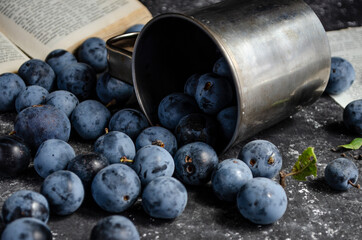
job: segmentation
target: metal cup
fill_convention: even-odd
[[[238,110],[237,124],[232,139],[222,147],[224,151],[243,140],[297,112],[300,108],[316,101],[324,91],[329,77],[331,56],[328,40],[323,26],[311,8],[301,0],[258,0],[250,1],[228,0],[188,14],[169,13],[157,16],[147,23],[136,39],[132,59],[132,79],[136,94],[138,102],[151,124],[158,124],[157,109],[160,102],[166,95],[175,92],[181,92],[188,77],[194,73],[206,73],[212,71],[212,66],[221,53],[226,59],[230,67],[235,88]],[[121,47],[115,43],[117,38],[108,40],[111,64],[110,69],[114,76],[121,78],[121,58],[127,57],[131,60],[132,50],[122,52],[122,41],[129,43],[134,41],[136,35],[118,36]]]

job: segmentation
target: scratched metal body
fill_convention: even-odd
[[[232,70],[239,112],[236,130],[232,139],[225,149],[243,140],[293,114],[303,106],[313,103],[323,92],[329,77],[330,65],[330,53],[328,41],[323,26],[311,8],[301,0],[243,1],[231,0],[215,4],[203,9],[186,14],[169,14],[161,15],[153,19],[146,25],[137,38],[133,54],[133,80],[139,104],[152,123],[157,123],[157,106],[161,99],[171,92],[181,91],[186,80],[192,73],[210,71],[210,67],[216,59],[218,50],[224,55]]]

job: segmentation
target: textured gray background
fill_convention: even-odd
[[[210,185],[198,188],[188,187],[189,199],[187,206],[183,214],[175,220],[169,221],[159,220],[151,218],[143,212],[140,200],[130,209],[122,213],[133,221],[137,227],[142,239],[362,239],[362,233],[362,194],[361,190],[351,189],[346,192],[337,192],[330,189],[326,184],[323,178],[323,171],[328,162],[344,153],[350,158],[362,154],[362,150],[339,152],[330,151],[337,146],[350,142],[355,136],[347,131],[342,124],[342,108],[338,105],[327,95],[323,95],[317,102],[278,124],[242,143],[230,150],[220,158],[236,157],[241,147],[247,142],[254,139],[265,139],[274,143],[280,150],[283,156],[283,169],[290,170],[300,153],[309,146],[315,147],[315,151],[318,158],[318,177],[310,179],[306,182],[298,182],[292,179],[288,179],[286,191],[289,201],[288,208],[282,219],[269,226],[258,226],[247,221],[239,214],[236,206],[218,201],[213,194]],[[110,214],[101,210],[91,201],[87,201],[75,214],[63,217],[52,215],[49,224],[55,239],[88,239],[92,228],[98,220]],[[315,1],[305,0],[314,10],[320,18],[326,30],[330,30],[362,25],[362,1],[344,0]],[[186,0],[182,1],[162,0],[142,0],[154,16],[166,12],[184,12],[219,2],[221,0]],[[42,182],[33,169],[29,169],[23,176],[12,179],[0,179],[0,207],[12,192],[22,189],[32,189],[38,191]],[[15,113],[0,114],[0,133],[5,134],[12,130]],[[92,148],[92,143],[80,140],[73,136],[70,142],[78,153],[90,152]],[[354,159],[361,174],[362,170],[362,161]]]

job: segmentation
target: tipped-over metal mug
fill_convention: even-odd
[[[158,123],[157,109],[160,102],[166,95],[175,92],[183,92],[184,82],[194,73],[211,73],[213,64],[221,53],[226,59],[230,67],[235,88],[238,108],[238,119],[232,139],[221,148],[224,150],[295,113],[302,107],[315,102],[325,89],[329,76],[331,58],[329,44],[324,28],[312,9],[301,0],[257,0],[251,1],[228,0],[187,14],[170,13],[157,16],[147,23],[139,34],[126,34],[108,40],[107,45],[109,56],[111,75],[134,84],[138,102],[151,124]],[[132,66],[132,76],[130,71]]]

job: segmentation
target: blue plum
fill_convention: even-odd
[[[145,129],[139,134],[135,142],[136,151],[143,147],[149,145],[155,145],[163,147],[173,156],[176,152],[177,148],[177,141],[175,136],[168,129],[158,126],[153,126]]]
[[[58,75],[59,75],[65,66],[69,64],[76,63],[77,61],[76,57],[71,53],[63,49],[57,49],[52,51],[46,56],[45,61],[48,65],[49,64],[57,76]]]
[[[325,91],[329,94],[339,94],[343,92],[349,88],[353,83],[355,79],[355,71],[351,63],[345,59],[338,57],[332,57],[331,60],[331,67],[330,76]]]
[[[42,143],[39,147],[34,158],[34,168],[41,177],[45,178],[52,173],[57,171],[66,169],[68,162],[75,157],[75,153],[73,148],[69,144],[62,140],[58,139],[49,139]]]
[[[115,101],[115,104],[120,105],[122,105],[126,103],[128,99],[132,96],[134,92],[134,87],[118,79],[114,78],[107,72],[105,72],[98,78],[96,87],[96,91],[97,95],[102,103],[107,104],[111,102],[111,101]]]
[[[14,128],[16,135],[20,136],[32,149],[37,149],[40,145],[40,144],[49,139],[60,139],[67,142],[69,139],[71,128],[70,122],[68,118],[65,113],[58,109],[52,106],[48,105],[42,105],[34,107],[29,107],[20,112],[15,119]]]
[[[60,170],[47,176],[41,186],[40,192],[46,197],[50,206],[50,210],[54,213],[60,215],[68,215],[76,211],[81,205],[83,201],[84,197],[84,189],[82,183],[80,179],[77,175],[72,172],[65,170]]]
[[[102,72],[107,69],[108,64],[107,57],[107,51],[105,42],[103,39],[96,37],[92,37],[87,39],[80,45],[80,46],[78,50],[78,60],[91,66],[97,73]]]
[[[27,85],[36,85],[40,86],[44,88],[48,91],[51,91],[54,87],[56,80],[56,76],[52,68],[45,62],[41,60],[37,59],[30,59],[22,64],[19,69],[18,72],[19,76],[24,80]]]
[[[73,111],[71,115],[71,122],[73,127],[78,134],[84,139],[88,140],[92,140],[96,139],[102,135],[104,131],[108,124],[110,117],[111,119],[111,114],[109,110],[105,106],[99,102],[95,100],[86,100],[77,105],[77,106]]]
[[[217,113],[231,104],[233,99],[233,92],[232,87],[228,79],[220,77],[216,75],[211,73],[207,73],[202,75],[199,79],[195,94],[195,98],[197,103],[199,107],[204,113],[211,114],[215,114]]]
[[[17,75],[13,73],[5,73],[0,75],[0,103],[1,101],[0,108],[0,112],[4,112],[11,111],[15,110],[15,103],[16,99],[20,92],[24,90],[26,86],[23,80]]]
[[[144,24],[136,24],[132,26],[127,29],[124,33],[140,32],[144,26]]]
[[[282,166],[282,157],[278,149],[275,145],[268,141],[264,140],[255,140],[248,143],[243,147],[239,153],[238,158],[245,162],[251,170],[254,177],[261,177],[272,178],[278,174]]]
[[[95,95],[96,78],[96,74],[92,67],[84,63],[79,63],[78,62],[71,64],[67,65],[67,71],[61,71],[57,78],[57,85],[60,90],[65,90],[73,93],[78,99],[83,100],[91,98]]]
[[[216,117],[221,129],[221,133],[225,141],[229,142],[233,136],[236,127],[237,121],[237,115],[238,111],[236,106],[232,106],[222,110],[218,113]]]
[[[83,184],[84,188],[86,192],[90,192],[91,186],[93,179],[98,172],[109,165],[109,160],[108,162],[107,158],[100,154],[94,153],[90,153],[86,154],[82,154],[78,155],[69,161],[67,168],[67,170],[68,170],[76,174],[81,180]]]
[[[193,97],[195,96],[195,94],[199,78],[200,78],[200,74],[196,73],[192,75],[187,79],[187,80],[184,86],[184,93],[189,95]]]
[[[268,178],[258,177],[250,180],[243,185],[238,193],[237,198],[237,205],[240,212],[245,218],[256,224],[261,224],[265,225],[274,223],[283,216],[286,210],[288,202],[286,194],[284,190],[281,185]]]
[[[145,188],[142,195],[142,204],[144,209],[146,213],[155,218],[168,219],[172,219],[177,217],[181,215],[185,208],[187,203],[188,198],[186,189],[182,183],[173,177],[163,176],[164,177],[159,177],[150,182]]]
[[[47,105],[51,105],[63,111],[68,117],[69,118],[74,109],[79,103],[79,101],[77,97],[72,93],[68,91],[62,90],[52,91],[46,98],[45,101]]]
[[[129,136],[124,133],[117,131],[112,131],[102,136],[97,139],[94,145],[94,151],[101,154],[105,156],[111,164],[116,163],[120,163],[122,157],[126,157],[128,159],[133,160],[136,154],[136,150],[134,144],[132,140]]]
[[[5,200],[2,209],[2,214],[4,222],[8,224],[9,223],[17,219],[27,217],[32,217],[40,220],[46,223],[49,218],[49,206],[47,201],[45,197],[39,193],[33,191],[27,190],[20,190],[15,192]]]
[[[350,102],[347,106],[346,106],[343,112],[343,121],[345,126],[350,130],[360,135],[362,135],[362,99],[361,99]]]
[[[336,190],[344,191],[347,190],[353,186],[357,184],[358,176],[358,170],[355,164],[350,160],[346,158],[337,158],[329,163],[325,169],[325,179],[328,185],[332,188]]]
[[[1,236],[1,240],[51,240],[52,238],[52,234],[48,226],[43,222],[35,218],[31,218],[27,217],[25,218],[21,218],[14,221],[7,225]]]
[[[114,131],[119,131],[127,134],[134,142],[141,131],[149,126],[148,120],[147,119],[143,113],[135,109],[125,108],[115,113],[112,117],[109,123],[109,130]]]
[[[49,93],[46,89],[40,86],[34,85],[26,87],[22,92],[20,92],[16,99],[15,104],[16,111],[19,113],[22,110],[28,107],[35,105],[40,105],[46,102],[45,101],[45,100]]]
[[[15,176],[20,174],[25,171],[28,167],[31,160],[31,152],[27,145],[26,145],[22,139],[16,136],[1,136],[0,139],[0,176]]]
[[[131,166],[139,176],[142,185],[147,185],[151,181],[156,178],[162,176],[172,176],[175,168],[174,161],[171,155],[168,151],[161,147],[154,145],[148,145],[138,150],[133,162]]]
[[[220,57],[215,63],[213,67],[213,72],[218,75],[224,77],[231,78],[232,76],[232,74],[229,66],[225,58],[226,57]]]
[[[175,165],[175,176],[180,179],[183,183],[191,185],[201,185],[206,183],[210,181],[212,172],[218,163],[218,159],[217,155],[215,151],[212,147],[205,143],[201,142],[195,142],[182,146],[184,147],[179,148],[174,157]]]
[[[249,180],[253,178],[252,173],[249,167],[242,161],[233,157],[232,159],[227,159],[218,164],[216,168],[214,169],[211,180],[213,190],[215,194],[219,199],[224,201],[235,202],[238,193],[241,187]]]
[[[181,118],[175,129],[175,133],[179,147],[189,143],[198,141],[200,142],[204,142],[210,145],[215,148],[217,143],[218,131],[218,125],[216,120],[210,116],[200,113],[192,113],[194,114],[189,114]]]
[[[114,215],[110,216],[104,218],[97,222],[97,223],[93,228],[91,234],[90,240],[139,240],[140,238],[139,234],[134,224],[127,218],[123,216]]]
[[[92,195],[96,203],[104,210],[109,212],[118,213],[124,211],[133,205],[133,204],[137,199],[140,193],[141,187],[141,183],[139,178],[133,169],[124,164],[113,164],[109,166],[100,170],[94,178],[92,183],[91,188]]]
[[[194,98],[189,95],[182,93],[172,93],[163,98],[160,103],[158,107],[158,116],[159,120],[163,126],[169,129],[174,130],[181,118],[187,115],[192,113],[196,113],[200,112],[200,111]]]

